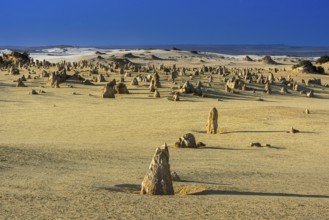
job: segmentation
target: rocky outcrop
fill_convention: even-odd
[[[157,148],[150,164],[148,172],[146,176],[145,176],[141,185],[141,194],[156,195],[174,195],[174,191],[171,174],[169,160],[169,151],[167,145],[163,148],[165,149]]]
[[[208,115],[207,130],[206,129],[207,134],[217,134],[218,126],[218,112],[216,108],[215,107],[211,109]]]

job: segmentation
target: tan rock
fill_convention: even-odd
[[[215,107],[211,109],[208,115],[208,116],[207,131],[206,129],[207,134],[217,134],[218,126],[218,112],[216,108]]]
[[[163,148],[165,149],[157,148],[150,164],[148,173],[144,178],[141,187],[141,194],[156,195],[174,195],[174,190],[172,182],[172,178],[170,170],[169,157],[169,151],[167,145]]]

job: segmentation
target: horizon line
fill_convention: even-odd
[[[245,44],[241,43],[233,44],[232,43],[228,44],[214,44],[210,43],[206,44],[198,43],[161,43],[157,44],[120,44],[98,45],[87,45],[79,44],[81,45],[67,44],[60,44],[38,45],[29,46],[15,45],[0,45],[0,48],[4,49],[17,48],[30,48],[51,47],[73,47],[86,48],[93,47],[91,48],[112,47],[110,48],[117,47],[117,48],[124,47],[154,47],[159,46],[163,47],[188,46],[273,46],[294,47],[303,47],[324,48],[329,48],[329,45],[321,45],[323,46],[315,45],[295,45],[278,43],[268,44],[262,44],[264,43],[256,44]]]

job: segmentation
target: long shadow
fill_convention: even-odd
[[[247,149],[237,148],[233,148],[217,147],[201,147],[196,149],[203,149],[218,150],[225,150],[240,151],[250,151],[255,149]]]
[[[257,98],[256,96],[247,94],[240,94],[242,93],[237,94],[227,93],[219,91],[209,90],[208,90],[204,93],[206,94],[208,98],[214,98],[222,100],[256,100]]]
[[[239,133],[286,133],[289,131],[284,130],[280,130],[274,131],[276,130],[272,131],[253,131],[249,130],[251,131],[230,131],[222,132],[219,134],[224,134]]]
[[[207,131],[194,130],[190,130],[193,132],[205,134],[206,132]]]
[[[315,113],[312,112],[311,114],[317,115],[315,114],[324,115],[329,115],[329,113],[321,112],[313,112]]]
[[[0,102],[4,102],[17,103],[31,103],[26,101],[22,101],[8,100],[1,100],[0,98]]]
[[[0,87],[13,87],[14,83],[13,84],[7,83],[1,83],[0,81]]]
[[[329,99],[329,97],[318,96],[315,92],[315,94],[313,98],[322,99]]]
[[[224,186],[224,185],[228,186],[226,185],[232,185],[230,184],[225,184],[213,182],[196,181],[194,180],[181,180],[176,182],[191,183],[196,183],[203,184],[216,185],[220,185]]]
[[[205,190],[201,192],[192,193],[188,195],[229,195],[256,196],[264,196],[283,197],[290,197],[309,198],[329,198],[329,196],[325,195],[312,195],[300,194],[282,193],[276,193],[250,192],[231,191],[219,190]]]
[[[249,130],[251,131],[230,131],[222,132],[219,134],[224,134],[239,133],[290,133],[290,131],[284,130],[286,131],[281,130],[273,131],[253,131]],[[296,134],[300,133],[311,134],[317,134],[321,132],[304,131],[300,131],[297,133]]]
[[[141,189],[141,185],[133,184],[117,184],[119,185],[115,185],[112,187],[97,187],[97,189],[110,191],[113,192],[120,192],[135,191],[139,191]]]
[[[319,134],[321,132],[317,132],[305,131],[300,131],[299,133],[313,134]]]
[[[118,184],[113,186],[116,186],[114,187],[125,188],[136,188],[137,189],[141,187],[141,185],[137,184]]]
[[[181,97],[179,101],[176,102],[201,102],[196,100],[195,100],[181,99]],[[170,96],[166,98],[168,99],[166,100],[170,101],[175,102],[173,101],[171,96]]]
[[[122,99],[136,99],[147,100],[156,99],[152,97],[147,96],[149,97],[122,97]]]
[[[271,146],[270,146],[268,148],[276,149],[279,150],[283,150],[288,148],[285,147]]]

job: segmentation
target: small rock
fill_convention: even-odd
[[[36,95],[38,94],[36,90],[32,90],[29,94]]]
[[[196,144],[196,141],[194,135],[190,133],[188,133],[183,136],[184,137],[179,138],[179,140],[175,143],[175,147],[180,148],[196,148],[200,147]]]
[[[307,92],[307,97],[314,97],[314,91],[313,90],[309,90],[311,91]]]
[[[173,101],[179,101],[180,100],[179,93],[175,93],[172,98]]]
[[[292,127],[290,131],[290,133],[299,133],[300,131],[296,129],[295,129]]]
[[[153,96],[155,98],[160,98],[160,94],[157,89],[156,89]]]
[[[258,142],[252,142],[250,145],[250,147],[262,147],[260,143]]]
[[[180,177],[179,176],[175,171],[171,171],[172,182],[173,181],[181,181]]]

